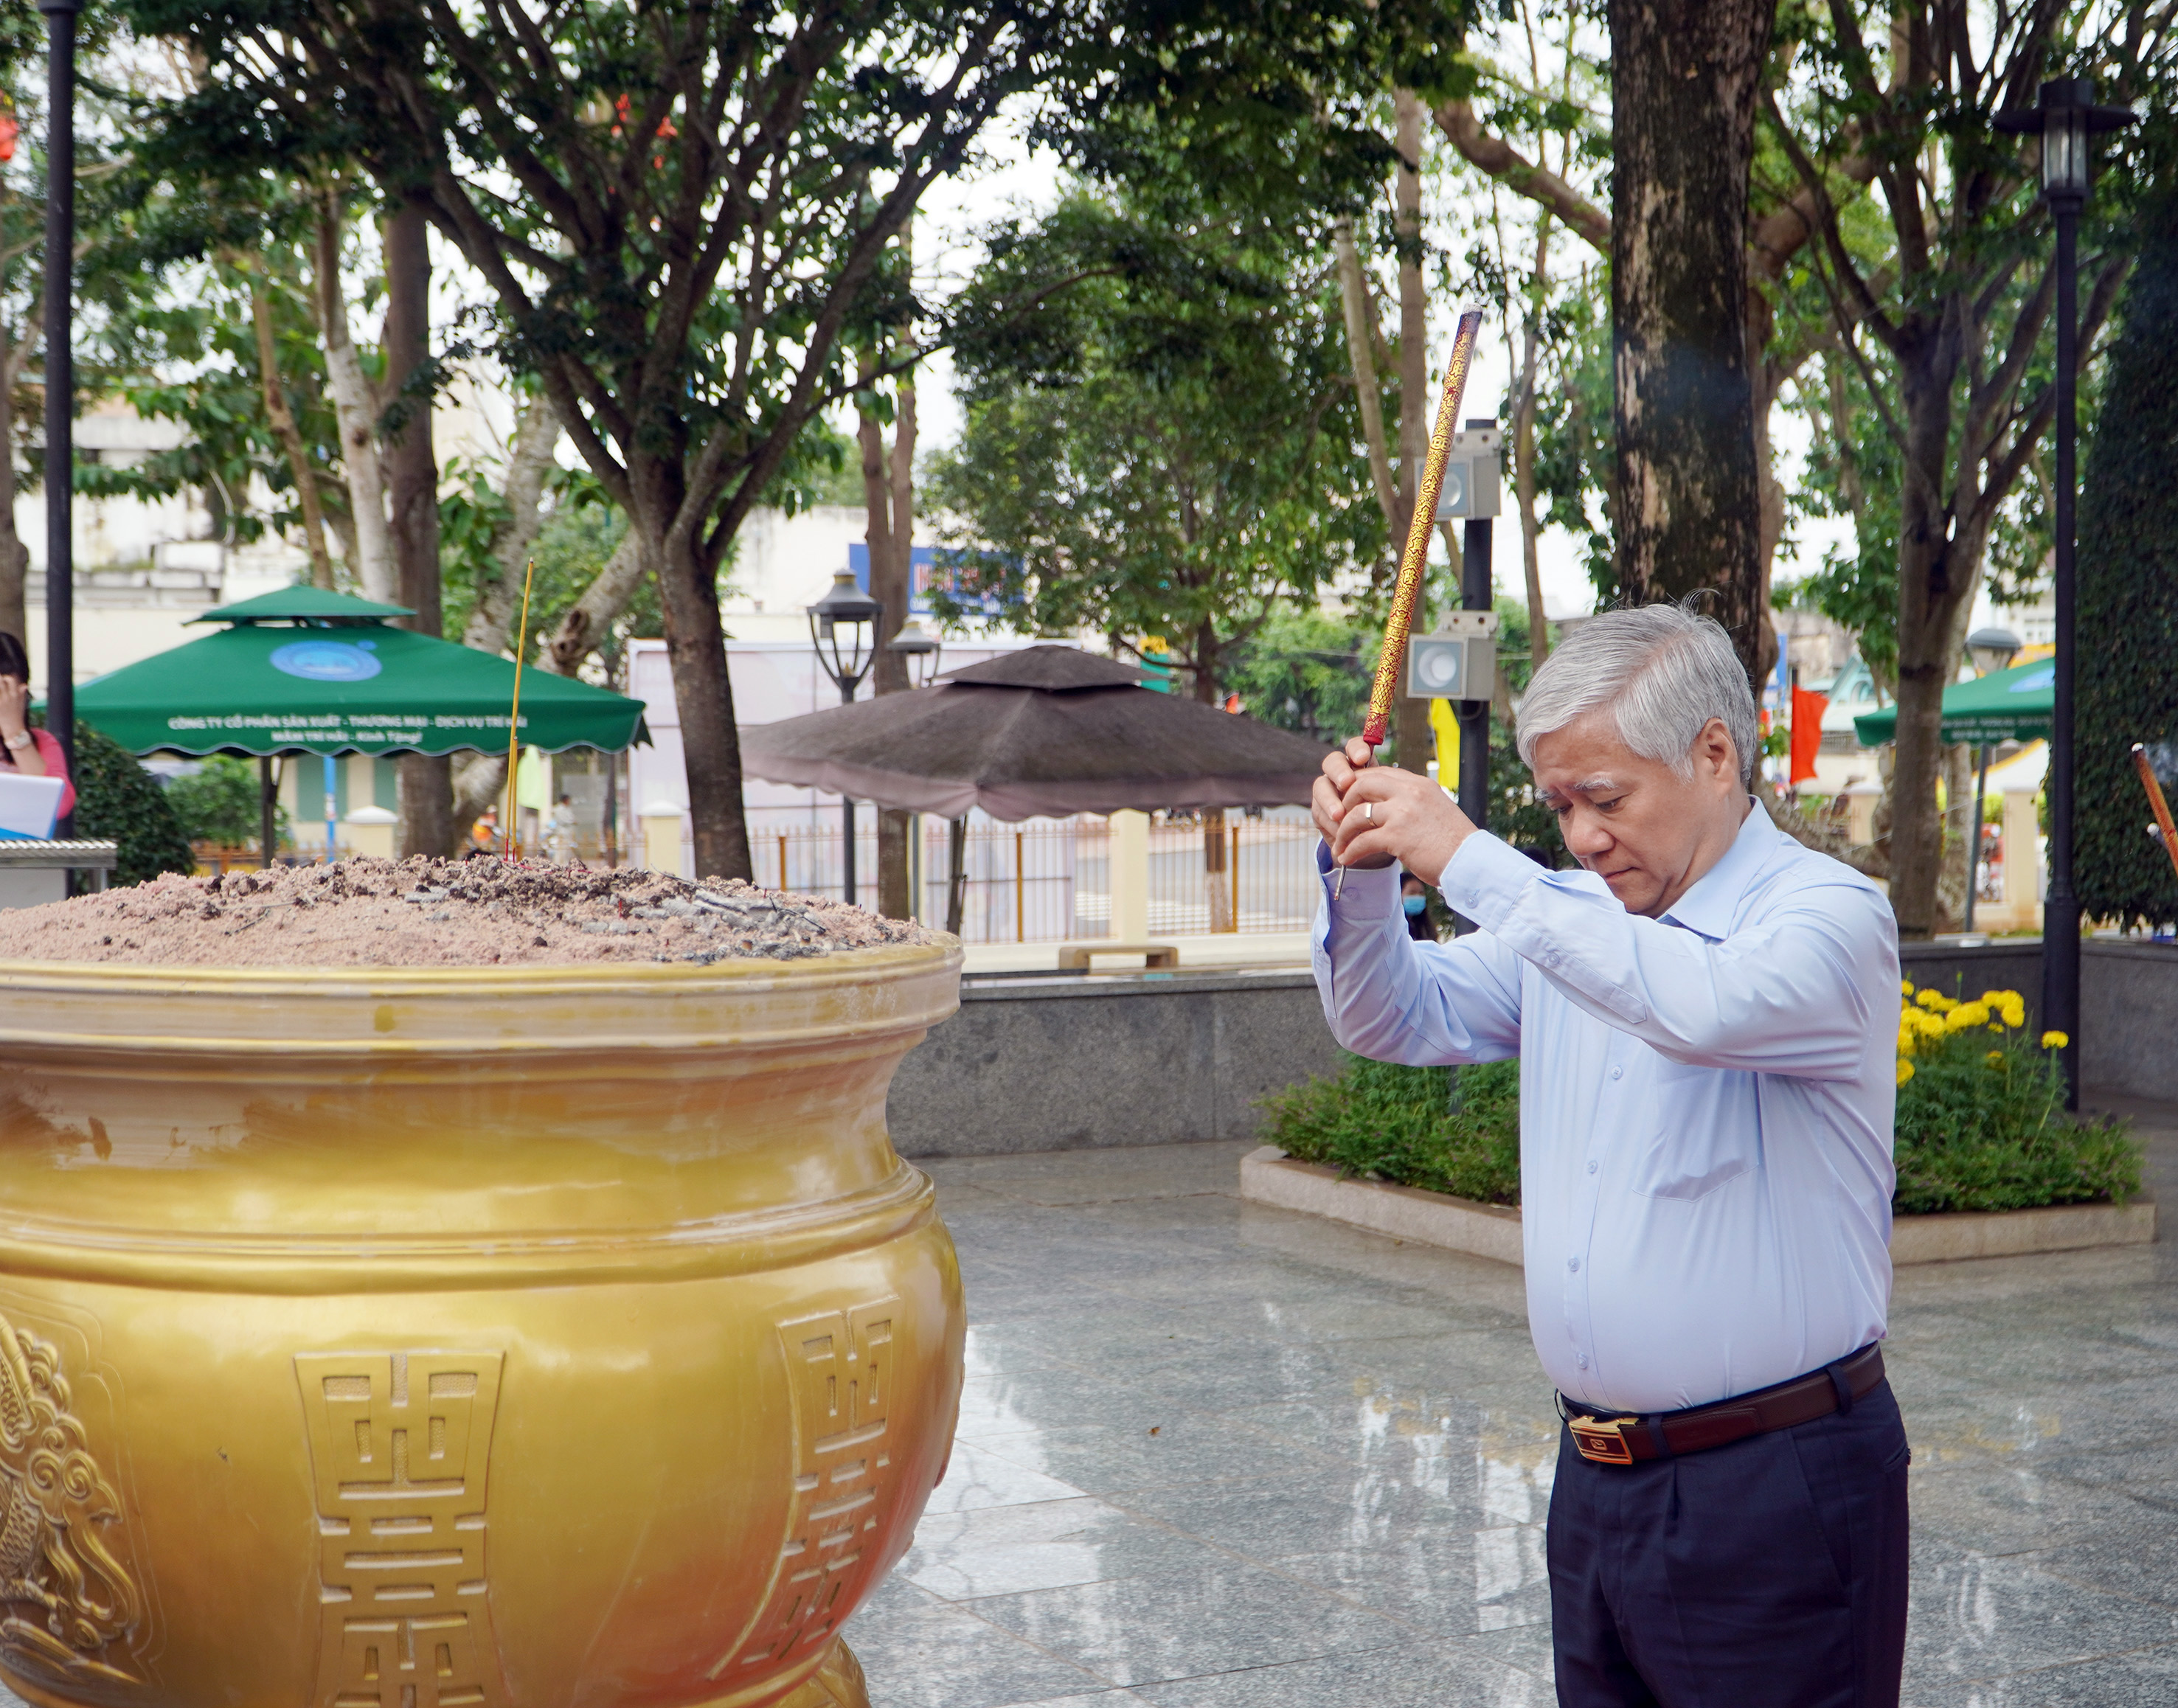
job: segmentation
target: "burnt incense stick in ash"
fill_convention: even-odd
[[[1410,519],[1408,536],[1381,647],[1362,737],[1372,750],[1385,740],[1415,613],[1418,604],[1439,496],[1482,317],[1480,309],[1463,312],[1444,378],[1441,399]],[[1347,868],[1341,864],[1334,879],[1333,900],[1339,899]]]

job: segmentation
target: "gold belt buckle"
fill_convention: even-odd
[[[1567,1421],[1580,1456],[1592,1463],[1630,1466],[1635,1461],[1629,1443],[1622,1431],[1639,1422],[1638,1416],[1604,1419],[1570,1416]]]

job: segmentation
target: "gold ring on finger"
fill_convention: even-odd
[[[1364,812],[1365,820],[1373,824],[1373,802],[1365,802]]]

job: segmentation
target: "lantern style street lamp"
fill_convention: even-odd
[[[903,624],[893,639],[886,643],[888,650],[902,657],[911,687],[918,689],[929,686],[935,676],[942,649],[940,641],[926,632],[919,621],[911,619]]]
[[[1973,933],[1984,827],[1984,816],[1989,756],[1989,747],[1985,740],[1978,747],[1978,783],[1973,803],[1973,835],[1967,861],[1967,887],[1964,908],[1963,931]],[[1978,675],[1986,676],[2007,668],[2022,645],[2018,636],[2000,627],[1979,629],[1967,637],[1966,648]]]
[[[2138,117],[2129,109],[2096,106],[2091,79],[2044,80],[2037,107],[2002,112],[1995,120],[1999,130],[2040,135],[2041,187],[2055,225],[2057,292],[2054,578],[2055,630],[2054,699],[2049,778],[2049,884],[2044,907],[2043,1026],[2070,1039],[2060,1054],[2069,1109],[2078,1102],[2079,906],[2073,878],[2073,751],[2076,638],[2074,560],[2077,487],[2077,223],[2090,187],[2091,137],[2134,123]]]
[[[874,660],[874,638],[883,612],[883,604],[861,591],[849,571],[837,572],[832,587],[824,599],[807,608],[814,647],[820,664],[840,690],[842,703],[851,703]],[[843,885],[845,901],[851,905],[856,902],[856,807],[852,797],[842,797],[844,834]]]

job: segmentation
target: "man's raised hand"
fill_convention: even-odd
[[[1312,787],[1312,818],[1339,866],[1376,869],[1398,862],[1432,885],[1439,883],[1444,868],[1475,827],[1445,791],[1426,778],[1408,771],[1376,765],[1369,746],[1357,737],[1322,760],[1322,775]]]

